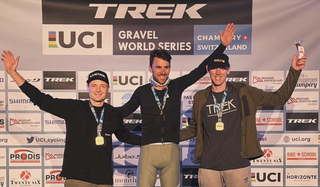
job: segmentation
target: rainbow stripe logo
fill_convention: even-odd
[[[58,48],[56,41],[56,32],[54,31],[49,31],[48,36],[49,34],[49,39],[48,37],[49,41],[49,48]]]

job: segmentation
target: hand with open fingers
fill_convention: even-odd
[[[230,45],[233,39],[236,29],[234,23],[228,23],[223,34],[222,31],[218,31],[220,32],[220,39],[222,44],[227,47],[228,46]]]
[[[6,70],[9,75],[13,72],[16,72],[17,67],[19,62],[20,56],[19,56],[15,59],[13,54],[12,52],[8,50],[7,52],[5,49],[1,55],[1,59],[3,62]]]

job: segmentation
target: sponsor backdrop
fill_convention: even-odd
[[[88,99],[85,81],[89,72],[98,69],[105,71],[109,75],[111,90],[106,101],[115,106],[120,106],[127,102],[136,88],[148,82],[150,74],[148,70],[148,55],[151,50],[161,48],[169,50],[173,56],[171,78],[184,75],[194,68],[220,44],[219,31],[224,29],[227,23],[235,22],[237,30],[232,43],[225,51],[230,57],[232,72],[228,78],[229,82],[242,82],[267,91],[276,91],[284,81],[293,56],[297,52],[294,41],[301,40],[308,57],[308,61],[292,96],[284,106],[274,107],[260,107],[257,116],[257,127],[261,144],[266,155],[252,162],[251,178],[253,186],[319,186],[319,148],[320,144],[319,121],[319,76],[320,26],[315,20],[319,18],[320,1],[314,0],[254,0],[204,0],[200,1],[190,0],[177,1],[171,0],[153,1],[139,0],[135,1],[121,0],[23,0],[6,1],[1,0],[0,50],[10,50],[16,55],[21,56],[19,70],[26,80],[45,92],[57,97],[64,98]],[[18,88],[0,65],[0,187],[46,186],[62,187],[65,179],[59,176],[63,155],[65,139],[65,120],[39,110]],[[114,186],[135,186],[137,177],[137,166],[141,148],[121,143],[114,137],[113,163],[114,167]],[[195,139],[180,143],[181,157],[180,186],[198,186],[197,177],[198,165],[193,164]],[[207,74],[184,92],[181,99],[181,128],[187,126],[190,119],[194,93],[210,85],[210,80]],[[139,109],[123,120],[128,129],[140,134],[141,114]],[[160,186],[159,179],[155,186]]]

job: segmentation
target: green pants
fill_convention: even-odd
[[[156,145],[152,144],[143,146],[141,148],[140,158],[138,168],[138,174],[137,187],[154,187],[156,182],[157,176],[157,170],[160,170],[160,177],[161,187],[177,187],[179,183],[180,167],[179,169],[180,163],[180,150],[177,144],[171,143],[173,144],[160,145]]]

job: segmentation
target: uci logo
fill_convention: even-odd
[[[136,86],[137,85],[142,85],[143,83],[143,76],[121,76],[115,77],[114,75],[113,81],[114,85],[128,85],[128,84]]]
[[[69,32],[65,31],[49,31],[48,34],[49,44],[49,48],[59,48],[59,47],[68,49],[77,46],[77,45],[87,49],[94,48],[102,48],[102,32],[96,31],[97,32],[86,31],[82,32],[72,31]]]

